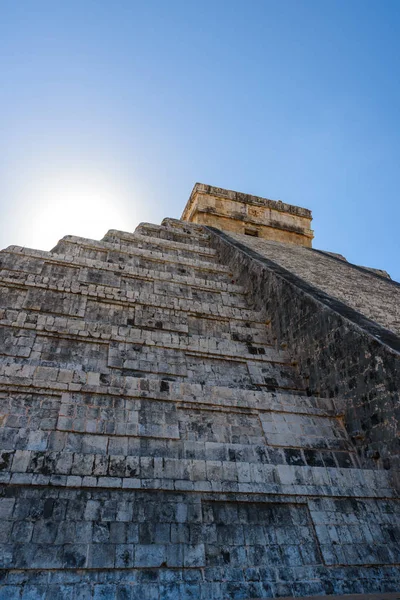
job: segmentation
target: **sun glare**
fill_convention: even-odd
[[[127,189],[121,185],[101,174],[82,176],[78,174],[68,174],[49,177],[39,178],[32,182],[24,194],[25,199],[29,198],[29,203],[25,212],[25,223],[20,224],[25,228],[24,244],[39,248],[48,250],[55,246],[58,240],[65,235],[73,235],[95,239],[101,239],[108,230],[112,228],[131,231],[136,224],[135,213],[135,198],[129,198]]]

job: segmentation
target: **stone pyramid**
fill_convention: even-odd
[[[0,482],[0,600],[40,600],[228,600],[316,596],[379,593],[379,598],[400,598],[400,513],[398,492],[400,345],[399,286],[387,277],[347,263],[343,258],[311,250],[310,211],[276,202],[197,184],[181,220],[165,219],[160,226],[142,222],[133,233],[110,230],[100,242],[66,235],[50,253],[12,246],[1,252],[0,329]]]

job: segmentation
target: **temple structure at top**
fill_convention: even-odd
[[[306,247],[312,247],[313,232],[310,227],[312,219],[311,210],[277,201],[199,183],[196,183],[184,210],[181,218],[185,221],[211,226],[222,230]]]

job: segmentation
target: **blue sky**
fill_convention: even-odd
[[[12,244],[49,249],[66,233],[99,239],[110,227],[132,231],[140,221],[160,222],[164,216],[179,217],[194,183],[198,181],[304,206],[313,210],[316,248],[342,253],[354,263],[386,269],[395,279],[400,280],[399,252],[400,60],[400,1],[315,0],[185,1],[85,0],[62,2],[35,0],[4,0],[0,4],[0,248]]]

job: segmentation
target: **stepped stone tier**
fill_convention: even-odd
[[[210,222],[214,226],[165,218],[161,225],[141,223],[133,233],[110,230],[100,242],[67,235],[49,252],[12,246],[0,252],[0,403],[1,413],[0,446],[0,600],[226,600],[343,595],[348,598],[400,598],[400,515],[399,490],[400,286],[387,278],[310,247],[309,211],[241,195],[197,184],[183,218]],[[242,220],[234,214],[235,228],[228,225],[231,201],[249,209]],[[246,232],[250,222],[260,236]]]

